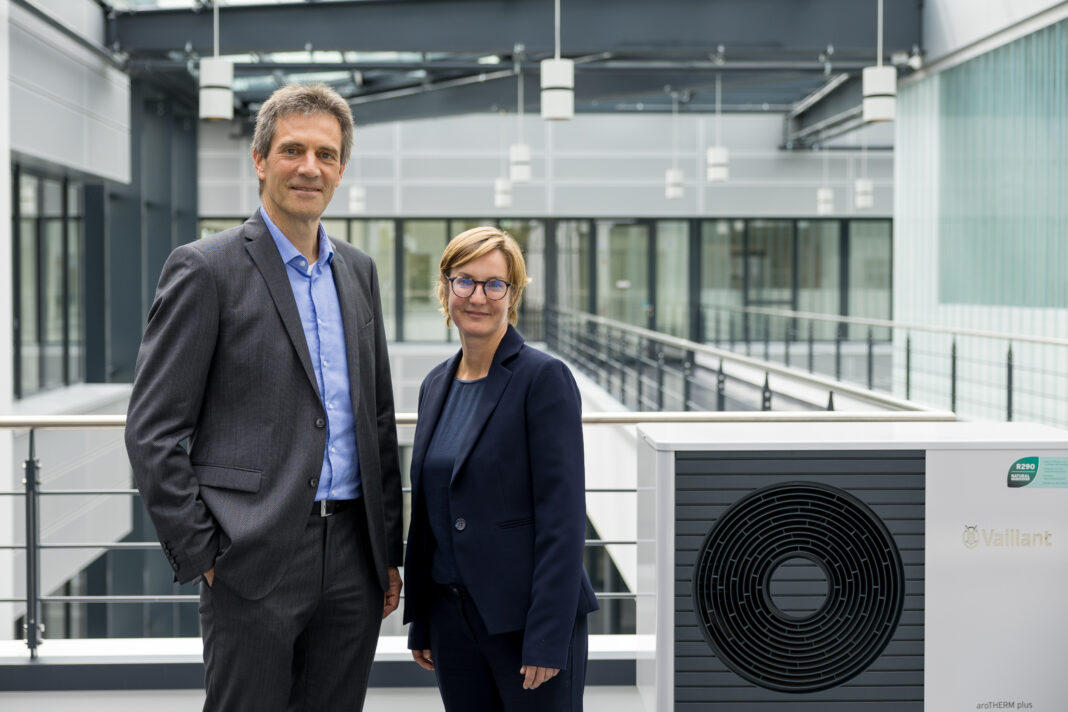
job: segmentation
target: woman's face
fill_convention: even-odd
[[[448,293],[448,307],[449,315],[462,337],[485,338],[503,333],[507,329],[508,319],[508,308],[511,298],[511,289],[499,300],[487,299],[483,284],[477,284],[473,293],[468,297],[459,297],[452,291],[451,284]],[[508,281],[508,266],[504,253],[499,250],[493,250],[485,255],[450,270],[449,277],[466,277],[481,282],[493,279]]]

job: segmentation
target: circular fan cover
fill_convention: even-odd
[[[898,550],[887,528],[865,504],[843,490],[813,482],[786,482],[756,490],[731,505],[709,530],[698,553],[693,574],[692,599],[702,635],[721,661],[742,677],[759,686],[781,692],[813,692],[837,686],[861,673],[880,655],[896,630],[904,600],[904,570]],[[783,564],[815,573],[817,596],[826,594],[818,604],[783,610]]]

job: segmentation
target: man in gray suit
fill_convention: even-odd
[[[399,604],[401,550],[401,493],[393,399],[377,274],[371,258],[350,245],[329,239],[319,220],[341,178],[352,147],[353,119],[347,103],[326,85],[288,86],[276,91],[259,111],[252,150],[263,206],[244,225],[175,249],[164,266],[139,354],[126,431],[126,444],[139,488],[177,582],[199,581],[206,670],[206,710],[333,710],[362,708],[381,621]]]

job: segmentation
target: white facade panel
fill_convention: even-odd
[[[11,6],[9,23],[11,100],[11,146],[14,151],[82,172],[121,182],[130,181],[130,87],[127,75],[18,6]],[[90,2],[65,3],[56,1],[53,14],[73,27],[93,32],[90,38],[99,42],[97,35],[102,33],[103,13]],[[93,14],[100,15],[99,23],[91,18]]]

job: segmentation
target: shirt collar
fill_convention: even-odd
[[[265,209],[261,204],[260,213],[275,243],[284,263],[291,264],[296,260],[304,260],[303,256],[270,218]],[[334,255],[334,249],[321,222],[318,226],[319,257],[318,264],[324,266],[331,263]]]

